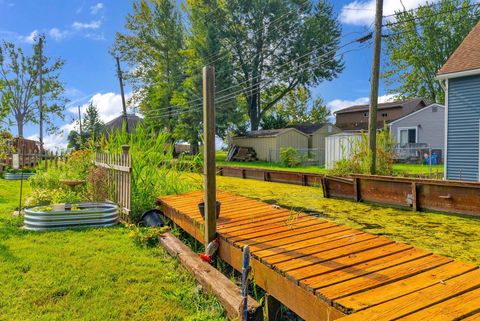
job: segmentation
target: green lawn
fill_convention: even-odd
[[[18,182],[11,182],[0,179],[0,320],[101,320],[226,320],[222,308],[215,299],[202,293],[192,277],[160,248],[142,248],[135,245],[128,235],[128,230],[119,226],[114,228],[74,230],[54,232],[30,232],[19,229],[22,223],[21,219],[12,217],[12,212],[18,203]],[[28,195],[29,187],[27,183],[24,190]]]
[[[216,177],[219,188],[223,190],[277,204],[290,209],[312,211],[334,222],[375,234],[386,236],[398,241],[403,242],[441,254],[480,265],[480,218],[414,211],[383,207],[343,200],[323,198],[321,190],[315,187],[308,187],[228,177]]]
[[[281,164],[261,161],[249,162],[229,162],[225,161],[227,154],[225,151],[217,151],[216,158],[217,166],[232,166],[247,167],[267,169],[276,170],[299,171],[311,173],[318,173],[323,174],[328,172],[324,167],[316,166],[299,166],[292,168],[286,167]],[[393,164],[394,170],[397,175],[410,175],[429,174],[430,170],[428,165],[422,164]],[[440,178],[444,169],[444,165],[432,165],[432,174],[434,178],[438,171]]]

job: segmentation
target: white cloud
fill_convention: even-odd
[[[68,144],[66,138],[67,140],[68,133],[71,131],[67,127],[71,125],[69,124],[61,127],[60,132],[57,134],[46,135],[43,140],[44,142],[44,148],[50,151],[59,151],[66,150]],[[37,140],[38,142],[39,138],[39,136],[37,132],[36,134],[28,136],[27,139]]]
[[[344,108],[350,107],[351,106],[368,104],[369,102],[369,97],[361,97],[354,100],[348,100],[336,99],[331,101],[327,103],[327,107],[332,113]],[[386,94],[388,95],[379,96],[378,99],[379,103],[393,101],[396,95],[394,94]]]
[[[77,29],[75,30],[90,29],[98,29],[101,25],[101,21],[99,20],[94,20],[96,21],[92,21],[89,23],[83,23],[75,21],[72,25],[72,28]]]
[[[63,31],[57,28],[52,28],[48,31],[48,35],[56,41],[60,41],[64,39],[68,35],[68,31],[65,30]]]
[[[110,92],[105,94],[99,93],[93,95],[89,101],[81,106],[81,110],[82,114],[85,112],[90,102],[97,106],[99,113],[100,117],[102,121],[107,122],[122,114],[122,103],[121,96],[122,95]],[[76,115],[79,113],[77,107],[72,107],[67,110]],[[127,102],[133,93],[127,93],[125,99],[126,97]]]
[[[92,15],[96,15],[97,14],[104,8],[104,4],[100,2],[90,7],[90,12]]]
[[[21,41],[31,44],[33,44],[36,40],[38,38],[39,32],[38,30],[33,30],[29,35],[25,36],[21,36],[19,37]]]
[[[356,0],[343,6],[340,16],[340,21],[345,24],[362,25],[368,26],[373,23],[375,15],[375,6],[376,0],[368,0],[364,1],[360,0]],[[384,0],[383,15],[385,16],[393,14],[397,11],[403,9],[403,5],[408,10],[413,9],[421,5],[429,4],[438,2],[440,0],[405,0],[401,1],[397,0]]]

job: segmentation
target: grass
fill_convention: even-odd
[[[248,162],[229,162],[225,161],[227,154],[223,151],[217,151],[216,161],[217,159],[217,166],[230,166],[249,167],[275,170],[300,171],[310,173],[318,173],[323,174],[328,171],[323,167],[317,166],[299,166],[292,168],[286,167],[279,163],[274,163],[262,161]],[[429,174],[429,166],[422,164],[393,164],[394,170],[397,175],[424,175]],[[444,166],[442,165],[433,165],[431,170],[434,178],[437,172],[438,172],[440,176],[443,174]]]
[[[451,215],[427,212],[414,212],[400,209],[383,207],[344,200],[323,198],[320,188],[292,185],[226,177],[217,177],[217,183],[220,189],[241,195],[277,204],[290,209],[312,211],[331,221],[374,234],[387,236],[397,241],[404,242],[417,247],[426,249],[439,254],[480,265],[480,219],[471,217]]]
[[[136,246],[128,235],[128,230],[120,226],[114,228],[73,230],[53,232],[28,232],[19,228],[22,223],[21,219],[12,217],[12,212],[18,203],[18,182],[0,180],[0,272],[0,320],[168,320],[226,320],[221,306],[212,296],[204,294],[190,275],[160,248],[144,248]],[[27,183],[24,191],[27,195],[30,189]]]

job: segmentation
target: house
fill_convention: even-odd
[[[279,156],[279,152],[281,148],[292,147],[298,149],[308,149],[309,136],[306,134],[294,128],[282,128],[284,129],[261,130],[251,131],[242,136],[237,136],[232,138],[232,144],[241,147],[250,147],[254,149],[259,160],[265,161],[276,162],[280,161]]]
[[[388,127],[392,136],[397,144],[397,160],[402,161],[408,161],[407,158],[421,161],[426,153],[432,152],[435,156],[435,160],[439,162],[442,157],[444,147],[445,127],[445,106],[438,104],[432,104],[425,107],[389,123]]]
[[[449,179],[475,181],[480,181],[479,171],[480,115],[480,21],[471,31],[438,72],[437,77],[440,81],[445,91],[445,103],[446,107],[445,118],[446,127],[445,136],[446,147],[445,168],[445,177]]]
[[[123,115],[121,115],[117,117],[110,121],[105,124],[105,129],[107,132],[116,131],[121,131],[123,127],[123,123],[124,119]],[[134,114],[128,114],[127,117],[127,123],[128,133],[132,133],[139,124],[143,124],[143,119],[138,116]]]
[[[312,153],[318,153],[319,165],[325,165],[325,138],[331,135],[336,134],[343,131],[333,124],[327,123],[319,123],[315,124],[302,124],[290,126],[302,132],[308,136],[308,149],[313,149]]]
[[[389,123],[427,106],[427,102],[421,98],[409,99],[411,100],[382,103],[378,104],[377,119],[377,128],[382,128],[385,122]],[[343,130],[355,131],[368,130],[369,112],[369,105],[356,105],[339,110],[334,113],[336,117],[336,126]]]

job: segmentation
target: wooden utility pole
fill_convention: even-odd
[[[370,97],[369,116],[369,146],[371,154],[371,159],[370,174],[376,174],[376,145],[377,123],[378,97],[379,79],[380,60],[381,48],[381,34],[383,10],[383,0],[376,0],[375,27],[374,38],[373,61],[372,65]]]
[[[42,153],[43,151],[43,117],[44,119],[43,112],[43,57],[43,36],[39,37],[38,49],[37,66],[38,70],[39,92],[39,98],[38,102],[39,112],[39,133],[40,149]]]
[[[204,136],[204,192],[205,214],[205,246],[215,239],[216,235],[216,175],[215,152],[215,106],[214,102],[215,90],[215,69],[211,66],[207,66],[203,68],[203,114]]]
[[[127,117],[126,104],[125,99],[123,82],[122,73],[120,66],[120,62],[119,57],[116,57],[117,69],[118,76],[120,85],[121,96],[122,100],[123,114],[123,123],[128,134],[128,126]]]
[[[79,126],[80,140],[80,146],[84,145],[83,144],[83,139],[82,122],[81,115],[80,104],[78,107]]]

